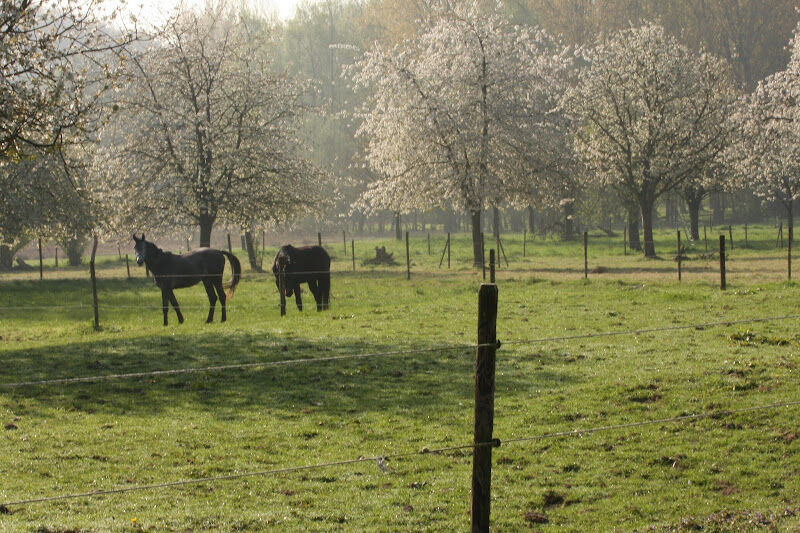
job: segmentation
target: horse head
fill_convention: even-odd
[[[133,238],[135,242],[134,249],[137,264],[140,266],[146,262],[149,257],[154,257],[159,250],[154,243],[145,240],[144,232],[139,239],[134,233]]]
[[[275,276],[276,285],[279,291],[281,290],[280,274],[284,274],[284,293],[286,297],[291,297],[293,294],[293,286],[288,280],[290,274],[292,262],[291,255],[287,252],[286,247],[282,247],[276,256],[273,265],[272,270]]]

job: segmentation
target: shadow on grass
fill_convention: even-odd
[[[133,337],[101,343],[85,342],[4,352],[0,386],[0,395],[32,415],[40,408],[97,413],[139,415],[156,414],[177,405],[213,411],[221,418],[236,418],[238,411],[257,407],[298,412],[312,407],[316,412],[333,414],[422,410],[455,399],[471,400],[473,393],[475,348],[452,345],[417,353],[287,364],[243,369],[59,384],[28,385],[9,388],[7,384],[40,380],[146,372],[173,369],[335,357],[356,354],[377,354],[419,348],[351,342],[312,343],[299,339],[288,340],[261,333],[236,331],[222,335],[210,333],[151,337]],[[543,370],[527,376],[504,376],[503,386],[513,390],[560,387],[575,380],[573,375]]]

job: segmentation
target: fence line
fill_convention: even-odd
[[[198,373],[284,366],[348,360],[354,360],[372,358],[385,358],[405,355],[436,352],[450,350],[476,349],[477,345],[446,345],[417,349],[357,354],[311,358],[306,358],[236,364],[152,371],[147,372],[125,373],[96,376],[61,378],[11,383],[0,383],[0,389],[8,389],[26,386],[35,386],[92,382],[127,379]]]
[[[623,424],[604,426],[501,440],[493,438],[491,441],[430,449],[426,447],[414,452],[403,452],[351,459],[258,471],[207,477],[112,489],[103,489],[89,492],[65,494],[54,496],[19,500],[0,503],[0,510],[13,506],[59,501],[149,490],[240,479],[251,477],[260,477],[369,462],[375,462],[382,472],[387,472],[386,461],[423,455],[437,455],[445,452],[486,447],[498,447],[504,444],[514,444],[550,438],[557,438],[652,425],[687,421],[705,418],[719,418],[737,414],[767,410],[800,405],[800,401],[788,401],[737,409],[719,410],[702,413]]]
[[[62,378],[12,383],[0,383],[0,389],[57,384],[63,384],[149,377],[259,368],[348,360],[387,357],[434,352],[438,351],[471,349],[486,346],[479,344],[453,344],[417,349],[367,353],[314,358],[307,358],[224,365],[152,371],[148,372],[126,373],[97,376]],[[714,327],[778,321],[794,319],[800,319],[800,314],[729,321],[723,321],[664,327],[602,332],[521,340],[502,341],[502,345],[525,345],[593,338],[639,334],[692,329],[702,329]]]
[[[607,332],[602,332],[552,337],[545,337],[533,339],[524,339],[502,342],[506,345],[540,344],[539,343],[603,337],[626,335],[637,335],[647,333],[670,331],[689,329],[702,329],[720,326],[738,325],[752,323],[767,322],[794,319],[800,319],[800,314],[795,315],[790,315],[749,319],[722,321],[697,324],[638,329]]]

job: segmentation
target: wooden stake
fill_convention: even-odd
[[[129,256],[126,252],[125,259],[126,263],[127,279],[129,279],[131,278],[130,271]]]
[[[92,288],[93,300],[94,322],[94,328],[99,330],[99,313],[97,289],[95,266],[96,251],[98,244],[98,239],[96,235],[93,238],[93,245],[90,262],[90,272]]]
[[[677,253],[678,279],[680,282],[682,279],[682,274],[681,267],[682,263],[681,244],[681,233],[679,229],[677,232]]]
[[[407,230],[405,233],[406,248],[407,264],[407,280],[410,280],[410,261],[409,240],[409,233]]]
[[[490,249],[489,254],[490,276],[490,283],[495,283],[495,251],[494,249]]]
[[[318,244],[321,248],[322,246],[321,232],[318,232]]]
[[[732,227],[733,226],[729,225],[729,230],[730,244],[730,248],[733,252],[734,246],[732,234]]]
[[[42,241],[40,237],[38,240],[39,268],[40,274],[40,280],[43,280],[43,260]]]
[[[354,240],[351,240],[351,252],[352,262],[353,272],[357,271],[356,270],[356,266],[354,248]]]
[[[585,231],[583,236],[584,246],[584,269],[585,279],[588,279],[588,233],[589,232]]]
[[[58,246],[56,246],[55,249],[55,268],[58,268]]]
[[[497,347],[496,330],[498,295],[497,285],[491,284],[482,284],[479,291],[478,330],[478,345],[476,357],[475,391],[473,467],[472,477],[471,528],[472,533],[489,532],[490,516],[492,448],[499,445],[499,441],[493,439],[496,351]]]
[[[726,268],[725,245],[725,236],[720,234],[719,241],[720,269],[720,276],[721,290],[726,290]]]

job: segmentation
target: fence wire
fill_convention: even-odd
[[[485,442],[435,448],[426,448],[412,452],[398,452],[389,454],[328,462],[241,473],[182,480],[176,481],[67,494],[45,497],[24,499],[0,503],[0,510],[4,509],[8,512],[8,507],[83,498],[177,487],[182,486],[234,480],[252,477],[260,477],[363,463],[374,462],[383,473],[388,472],[387,461],[424,455],[438,455],[447,452],[487,447],[498,447],[504,444],[520,443],[551,438],[557,438],[589,434],[620,429],[624,429],[710,418],[720,418],[737,414],[775,409],[800,405],[800,401],[787,401],[770,404],[737,409],[719,410],[696,414],[629,423],[588,428],[501,440],[497,439]]]

